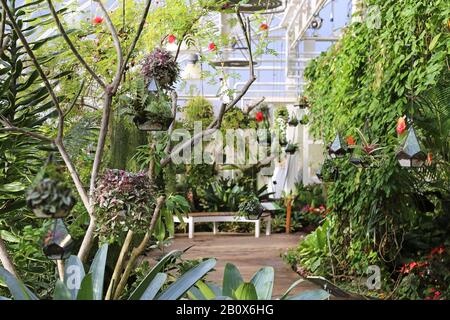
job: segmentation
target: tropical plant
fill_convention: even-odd
[[[194,300],[273,300],[272,294],[274,283],[274,271],[273,267],[263,267],[255,273],[249,282],[244,281],[237,267],[228,262],[225,266],[222,287],[200,280],[195,285],[188,293],[189,297]],[[295,295],[289,295],[296,286],[306,280],[300,279],[293,283],[279,299],[282,300],[323,300],[328,299],[330,295],[325,291],[321,289],[304,291]]]
[[[141,73],[144,77],[147,85],[153,80],[157,83],[159,90],[171,90],[178,78],[180,70],[178,65],[175,59],[169,51],[159,48],[155,48],[153,52],[145,56],[141,64],[142,66]]]
[[[105,268],[108,251],[108,245],[103,245],[96,254],[87,274],[82,263],[77,256],[72,256],[65,262],[64,281],[57,280],[53,295],[53,300],[104,300],[104,294]],[[162,258],[150,271],[142,281],[130,295],[126,298],[129,300],[176,300],[182,298],[192,286],[204,277],[207,273],[213,269],[216,263],[216,259],[209,259],[198,264],[186,272],[164,289],[163,288],[169,275],[163,272],[166,264],[172,259],[180,255],[181,251],[172,251]],[[30,290],[10,273],[0,266],[0,279],[5,282],[10,291],[12,297],[16,300],[39,300],[39,297]],[[0,297],[0,300],[5,300],[5,297]]]
[[[194,122],[198,121],[202,121],[202,127],[205,128],[213,121],[214,117],[214,113],[212,104],[204,98],[199,96],[200,97],[194,97],[189,100],[186,105],[183,109],[184,120],[183,121],[184,126],[189,130],[194,130]]]
[[[244,215],[250,219],[259,219],[259,218],[262,214],[264,212],[264,208],[261,204],[260,200],[255,196],[248,199],[243,200],[239,205],[238,209],[239,213],[243,214]]]
[[[111,242],[121,240],[130,229],[136,232],[143,232],[149,225],[154,207],[154,197],[155,191],[149,180],[147,174],[142,172],[136,174],[114,169],[108,169],[99,179],[95,193],[95,202],[98,207],[98,226],[97,231],[103,241]]]

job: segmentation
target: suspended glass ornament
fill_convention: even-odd
[[[337,158],[342,158],[347,153],[348,149],[346,145],[342,140],[339,134],[340,133],[337,133],[334,140],[330,146],[329,146],[328,150],[330,157],[334,159]]]
[[[52,224],[48,230],[46,235],[43,240],[43,251],[47,258],[51,260],[62,260],[67,259],[70,255],[73,248],[74,243],[71,236],[68,231],[62,219],[55,219]]]
[[[152,93],[156,93],[155,94],[159,91],[158,88],[157,84],[154,78],[151,78],[148,84],[148,91]]]
[[[406,138],[399,151],[397,152],[396,157],[401,167],[407,167],[405,168],[414,167],[422,167],[427,159],[427,154],[421,150],[420,145],[414,130],[413,126],[411,125],[408,130],[408,134]]]

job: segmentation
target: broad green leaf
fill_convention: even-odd
[[[175,250],[170,252],[166,255],[155,265],[144,279],[133,292],[130,296],[128,300],[139,300],[151,282],[157,274],[163,270],[166,265],[170,260],[178,258],[182,253],[183,252],[179,250]]]
[[[305,291],[294,296],[287,298],[287,300],[325,300],[329,298],[330,294],[324,290],[320,289],[316,289],[318,290],[311,290]]]
[[[77,295],[77,300],[94,300],[93,283],[92,278],[92,274],[88,273],[84,278],[81,283],[81,285]]]
[[[208,272],[213,269],[216,264],[216,259],[209,259],[204,261],[198,265],[188,271],[181,276],[177,281],[172,284],[161,294],[157,298],[157,300],[176,300],[180,298],[199,280],[203,278],[206,274]]]
[[[106,243],[98,250],[95,256],[89,271],[92,275],[93,295],[93,300],[102,300],[103,296],[103,291],[104,277],[106,261],[108,249],[108,245]]]
[[[11,294],[15,300],[34,300],[32,296],[31,297],[30,292],[21,281],[17,280],[12,274],[2,267],[0,265],[0,278],[7,286]]]
[[[140,300],[153,300],[155,296],[156,296],[158,292],[164,284],[167,278],[167,274],[163,273],[157,273],[156,275],[144,293],[141,297]]]
[[[280,300],[284,300],[288,298],[289,293],[299,284],[305,281],[303,280],[305,279],[300,279],[296,281],[292,284],[291,285],[286,291],[280,299]]]
[[[81,284],[85,276],[85,271],[82,263],[80,259],[75,255],[71,255],[65,262],[65,266],[64,281],[66,286],[69,290],[74,301],[77,298],[78,292],[81,286]]]
[[[258,300],[258,296],[256,290],[256,289],[253,283],[242,283],[237,289],[234,294],[236,300]]]
[[[210,300],[214,299],[216,295],[207,284],[205,284],[202,280],[198,280],[200,281],[197,281],[196,286],[200,291],[205,298],[205,299]]]
[[[10,232],[6,230],[0,230],[0,238],[7,242],[14,243],[19,243],[20,241],[20,239],[16,236]]]
[[[15,182],[7,183],[9,184],[0,185],[0,191],[7,192],[20,192],[26,189],[26,187],[22,182],[16,181]]]
[[[227,263],[224,270],[223,284],[222,285],[223,289],[223,293],[221,293],[225,296],[233,297],[233,292],[244,282],[242,277],[239,271],[236,266],[230,263]]]
[[[272,293],[274,281],[274,271],[273,267],[263,267],[252,277],[251,282],[255,287],[258,296],[258,300],[270,300],[272,297]]]
[[[64,283],[60,280],[58,279],[55,286],[54,296],[53,299],[56,300],[72,300],[72,296],[71,293]]]

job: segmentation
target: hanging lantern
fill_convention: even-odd
[[[331,158],[335,159],[336,158],[342,158],[347,153],[348,149],[347,147],[342,140],[339,134],[338,132],[334,140],[328,149],[329,154]]]
[[[187,64],[181,76],[183,80],[200,80],[202,75],[201,66],[199,62],[198,64],[199,58],[197,54],[190,54],[187,60]]]
[[[402,146],[396,155],[396,159],[397,159],[401,167],[421,167],[425,162],[427,158],[426,153],[421,150],[418,140],[416,136],[415,131],[412,125],[408,128],[408,134]]]
[[[48,259],[53,260],[62,260],[66,259],[70,256],[74,243],[71,236],[68,231],[62,219],[55,219],[49,229],[43,241],[43,249],[44,253]]]

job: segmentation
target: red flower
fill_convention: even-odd
[[[212,43],[209,43],[208,48],[209,51],[215,51],[217,48],[215,43],[214,42],[210,42]]]
[[[430,151],[427,156],[426,164],[429,165],[433,164],[432,163],[432,154]]]
[[[321,211],[325,210],[325,206],[324,205],[320,205],[319,208]]]
[[[93,24],[96,25],[100,24],[104,21],[103,17],[97,16],[93,19]]]
[[[263,23],[261,24],[259,29],[262,31],[264,31],[268,30],[269,26],[265,23]]]
[[[416,262],[411,262],[409,265],[410,270],[414,269],[417,265],[418,267],[418,263]]]
[[[403,134],[406,129],[406,126],[405,117],[400,117],[397,122],[397,125],[396,130],[399,135]]]
[[[175,35],[172,34],[167,37],[169,38],[167,38],[169,43],[171,44],[175,42],[176,40],[176,39]]]
[[[264,116],[262,112],[260,111],[259,110],[256,114],[256,118],[255,116],[257,122],[260,122],[264,120]]]
[[[356,143],[354,138],[350,135],[351,136],[348,136],[346,140],[348,145],[355,145]]]
[[[441,245],[441,246],[434,248],[431,250],[431,255],[437,254],[441,254],[444,253],[445,249],[444,245]]]

